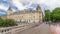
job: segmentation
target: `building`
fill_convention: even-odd
[[[27,9],[15,12],[12,11],[11,7],[9,7],[6,15],[2,16],[3,19],[7,19],[6,18],[10,19],[14,19],[14,21],[22,23],[33,23],[34,22],[35,23],[42,22],[42,14],[41,7],[38,5],[36,9],[37,10],[31,10]]]

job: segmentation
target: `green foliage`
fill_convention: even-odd
[[[0,26],[3,24],[4,20],[0,17]]]
[[[3,20],[4,19],[0,18],[0,27],[5,27],[14,26],[18,25],[11,19],[7,19]]]
[[[53,17],[52,15],[52,17],[54,21],[59,20],[60,20],[60,7],[55,8],[52,12]]]
[[[50,20],[50,10],[45,10],[45,20],[48,21]]]
[[[51,20],[52,21],[57,21],[58,20],[59,22],[60,18],[60,7],[55,8],[52,12],[49,10],[45,10],[45,20],[47,21]],[[49,16],[49,15],[50,15],[51,16]],[[50,17],[50,20],[49,18]]]

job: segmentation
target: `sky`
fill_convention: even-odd
[[[11,7],[13,11],[21,10],[28,9],[32,9],[37,8],[35,7],[39,4],[43,12],[46,8],[47,9],[52,10],[57,7],[60,7],[60,0],[0,0],[0,14],[5,14],[9,7],[10,6]]]

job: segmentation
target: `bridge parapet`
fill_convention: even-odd
[[[30,25],[18,26],[10,27],[0,28],[0,34],[14,34],[21,31],[28,29],[35,26],[35,25],[39,25],[37,24],[28,24]]]

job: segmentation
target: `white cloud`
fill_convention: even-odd
[[[60,0],[38,0],[36,1],[32,0],[35,2],[33,3],[44,4],[47,6],[49,6],[47,7],[51,10],[55,8],[56,7],[60,7]]]
[[[7,7],[2,4],[0,4],[0,9],[8,10],[7,9],[9,8]]]
[[[60,0],[20,0],[18,1],[25,2],[30,2],[30,4],[26,6],[30,7],[28,6],[32,4],[32,3],[43,4],[49,7],[47,8],[51,10],[54,9],[56,7],[60,7]]]
[[[46,0],[44,3],[42,0],[41,4],[43,2],[44,5],[45,3],[46,7],[47,5],[50,10],[51,10],[57,7],[60,7],[60,1],[59,3],[60,0]]]
[[[31,0],[12,0],[14,5],[18,7],[19,10],[28,9],[26,8],[30,7],[30,5],[31,5],[33,1]],[[24,2],[25,3],[26,2],[30,4],[23,6],[22,2]],[[36,0],[34,0],[34,1],[35,1]]]
[[[19,11],[20,10],[26,9],[26,7],[22,5],[22,2],[21,4],[19,0],[13,0],[13,4],[18,7]]]
[[[27,9],[28,6],[29,8],[32,3],[40,4],[43,4],[49,7],[47,8],[51,10],[54,9],[56,7],[60,7],[60,0],[12,0],[13,3],[14,5],[18,7],[19,10]],[[0,4],[0,9],[4,9],[7,10],[7,8],[2,4]],[[29,2],[29,4],[25,6],[23,6],[22,2]],[[11,0],[8,0],[10,1],[11,1]],[[7,0],[5,0],[5,1],[6,1]]]

